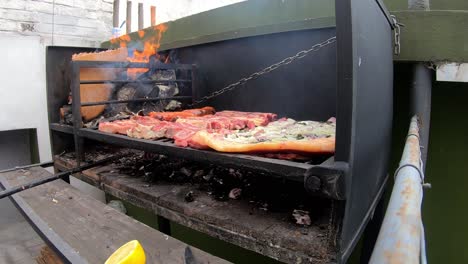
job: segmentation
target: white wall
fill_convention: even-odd
[[[0,35],[0,46],[3,51],[0,56],[0,131],[35,128],[37,132],[39,152],[41,161],[51,160],[51,156],[48,126],[45,74],[45,50],[41,38],[37,36],[5,36]]]
[[[112,23],[113,0],[0,0],[0,46],[2,50],[0,58],[0,131],[35,128],[37,132],[40,161],[46,161],[51,159],[51,153],[47,114],[46,89],[45,54],[46,46],[50,45],[63,46],[98,47],[102,41],[109,39],[111,35]]]
[[[156,6],[156,24],[158,24],[178,19],[187,16],[224,6],[244,1],[246,0],[132,0],[132,32],[138,30],[138,3],[144,3],[144,26],[145,28],[150,26],[150,6]],[[120,4],[119,25],[126,20],[126,7],[128,1],[120,0]],[[122,33],[126,34],[126,26],[122,26]]]
[[[50,141],[48,127],[46,93],[45,50],[47,45],[61,46],[98,47],[100,43],[111,37],[112,25],[113,0],[0,0],[0,46],[2,50],[0,58],[0,131],[35,128],[37,132],[40,161],[51,160]],[[138,2],[143,2],[145,6],[145,27],[150,26],[150,6],[155,5],[157,9],[156,14],[156,22],[161,23],[226,5],[242,1],[237,0],[133,0],[133,28],[137,31],[137,22]],[[121,4],[120,11],[121,23],[126,17],[126,0],[120,0]]]

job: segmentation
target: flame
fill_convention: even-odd
[[[114,38],[110,40],[111,44],[119,44],[121,48],[123,48],[127,47],[127,43],[131,41],[131,39],[129,35],[123,35],[117,38]]]
[[[167,30],[167,26],[165,24],[161,24],[153,27],[152,29],[154,32],[151,36],[144,41],[143,46],[144,46],[142,51],[134,50],[132,57],[126,59],[131,62],[135,62],[148,63],[150,57],[156,54],[160,46],[160,42],[162,38],[162,34]],[[128,77],[135,79],[138,75],[147,71],[147,69],[143,68],[132,68],[127,71]],[[145,34],[145,31],[140,30],[138,33],[141,39]]]
[[[149,58],[157,53],[163,33],[167,30],[167,24],[160,24],[149,29],[143,30],[139,30],[137,33],[139,37],[138,41],[143,42],[143,51],[134,50],[132,55],[126,59],[131,62],[148,63],[149,62]],[[110,40],[111,44],[118,45],[122,48],[126,48],[131,40],[130,36],[127,34]],[[145,72],[148,70],[144,68],[131,68],[127,70],[127,74],[129,78],[134,79],[140,74]],[[146,36],[148,37],[144,40],[142,39]]]

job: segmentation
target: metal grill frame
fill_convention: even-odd
[[[300,162],[276,159],[250,155],[223,153],[211,151],[179,147],[175,145],[171,139],[148,140],[133,138],[121,135],[106,133],[96,130],[82,127],[82,122],[74,122],[73,127],[55,123],[51,123],[51,129],[67,133],[73,134],[75,151],[77,159],[77,166],[84,161],[85,154],[84,145],[84,140],[89,139],[112,145],[158,153],[200,162],[253,170],[298,182],[304,182],[306,172],[317,165]],[[168,98],[152,98],[125,100],[114,100],[85,103],[81,102],[80,93],[80,84],[113,83],[131,83],[136,81],[131,80],[127,81],[123,80],[102,80],[80,81],[80,68],[151,68],[155,70],[162,69],[189,70],[192,76],[192,80],[178,79],[174,81],[166,81],[158,80],[150,81],[154,83],[163,82],[191,82],[192,90],[192,95],[196,88],[194,83],[195,77],[196,65],[184,64],[163,64],[154,66],[149,63],[113,62],[97,61],[73,61],[70,63],[71,73],[71,78],[72,110],[73,120],[82,120],[81,107],[86,106],[133,102],[166,100],[169,99],[192,99],[192,96],[176,96]],[[336,193],[343,193],[343,190],[337,190],[337,186],[342,188],[343,184],[335,185],[323,184],[323,189],[319,180],[313,187],[319,195],[341,199]],[[334,159],[331,157],[325,163],[329,163]],[[142,81],[148,83],[149,81]]]
[[[154,98],[137,99],[121,101],[115,100],[86,103],[81,103],[80,88],[80,84],[114,83],[137,82],[132,80],[102,80],[80,81],[80,68],[122,68],[126,69],[133,68],[144,68],[158,70],[165,70],[169,69],[180,70],[187,70],[191,72],[192,80],[177,79],[175,80],[161,80],[145,81],[145,83],[169,83],[173,82],[177,83],[184,82],[190,82],[192,86],[192,94],[195,89],[193,81],[196,69],[196,65],[184,64],[167,64],[151,65],[151,63],[118,62],[98,61],[71,61],[70,65],[71,71],[71,81],[70,85],[72,97],[72,113],[74,122],[73,125],[73,130],[75,150],[77,159],[77,167],[84,159],[84,142],[81,130],[83,129],[81,120],[82,121],[81,107],[85,106],[122,103],[148,101],[156,101],[174,99],[191,99],[191,96],[176,96],[168,98],[162,98],[158,97]]]

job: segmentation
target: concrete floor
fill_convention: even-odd
[[[15,207],[10,200],[5,198],[0,201],[0,263],[11,264],[33,264],[37,263],[35,259],[40,253],[41,248],[46,245],[43,241],[32,228],[26,220]]]

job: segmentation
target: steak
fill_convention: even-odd
[[[245,119],[233,118],[226,117],[213,115],[207,115],[199,117],[180,118],[176,120],[177,123],[181,123],[190,124],[199,127],[203,129],[210,129],[208,130],[217,129],[223,129],[236,130],[243,129],[247,127],[251,128],[255,127],[254,123],[250,121]]]
[[[233,111],[220,111],[222,112],[218,112],[214,115],[223,117],[234,118],[244,120],[245,120],[252,123],[256,126],[264,126],[273,121],[277,119],[277,115],[273,113],[250,112]]]
[[[122,134],[141,139],[152,139],[167,138],[174,139],[174,144],[181,147],[189,147],[201,149],[211,149],[222,152],[249,153],[263,153],[284,159],[296,159],[301,155],[315,153],[333,153],[335,148],[335,137],[336,121],[333,117],[326,122],[308,121],[296,121],[292,119],[284,118],[275,121],[278,115],[271,113],[224,111],[214,114],[214,109],[210,107],[187,110],[177,112],[153,112],[148,116],[134,116],[130,119],[111,122],[104,122],[99,124],[99,130],[104,132]]]
[[[116,134],[121,134],[126,135],[128,130],[136,126],[137,126],[137,122],[133,120],[116,120],[118,121],[108,122],[103,122],[99,123],[99,125],[98,129],[103,132],[111,133]]]
[[[151,112],[150,111],[149,116],[160,120],[169,121],[174,121],[178,119],[179,118],[185,118],[199,116],[210,115],[215,113],[215,109],[212,107],[202,107],[204,108],[184,110],[177,112]]]

